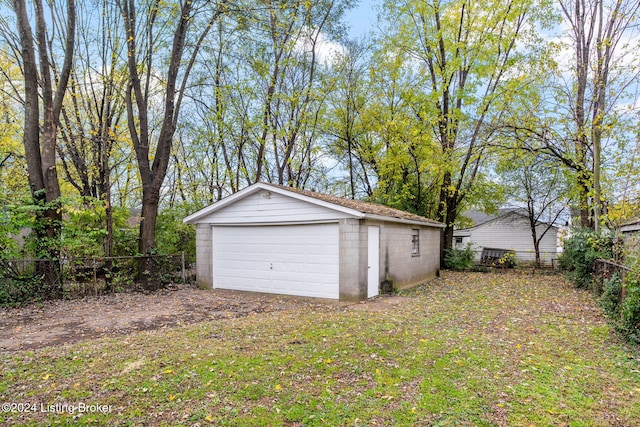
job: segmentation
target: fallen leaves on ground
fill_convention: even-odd
[[[443,272],[442,277],[396,297],[381,297],[364,304],[300,303],[286,305],[286,309],[257,311],[248,316],[230,316],[201,323],[94,340],[78,344],[11,353],[1,358],[0,400],[14,402],[29,399],[49,405],[58,402],[94,402],[113,406],[109,414],[0,413],[0,422],[43,424],[64,423],[159,425],[397,425],[505,426],[554,425],[622,426],[640,425],[638,350],[625,345],[611,329],[590,294],[574,288],[560,277],[511,273],[492,274]]]

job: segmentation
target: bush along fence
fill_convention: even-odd
[[[71,298],[130,290],[161,288],[170,283],[186,283],[188,279],[187,267],[184,253],[175,255],[126,256],[113,257],[65,258],[54,260],[32,259],[0,259],[0,305],[13,305],[28,301],[33,301],[47,298],[43,291],[42,271],[46,268],[55,269],[58,284],[62,290],[62,297]],[[143,273],[138,272],[141,264],[145,266]]]
[[[613,278],[617,278],[621,281],[623,281],[627,274],[632,271],[632,269],[618,262],[612,260],[602,259],[596,259],[593,264],[592,278],[593,282],[592,289],[599,295],[603,294],[605,283]],[[624,289],[623,288],[618,296],[621,304],[624,299],[625,295]]]
[[[463,248],[451,248],[445,251],[444,256],[444,264],[445,268],[458,271],[466,270],[479,271],[486,271],[490,268],[504,269],[508,269],[516,267],[529,267],[547,269],[555,269],[557,265],[555,253],[551,254],[546,252],[541,252],[541,261],[540,266],[536,266],[535,257],[535,252],[531,251],[517,251],[509,249],[489,248],[484,248],[481,250],[477,250],[468,245]]]
[[[628,340],[635,344],[640,344],[640,266],[637,262],[632,268],[620,262],[622,251],[613,233],[596,233],[585,230],[581,230],[565,241],[564,252],[560,259],[560,265],[577,287],[588,289],[598,296],[601,306],[610,319],[612,326]]]
[[[610,319],[612,326],[634,344],[640,344],[640,268],[630,268],[608,260],[596,260],[593,274],[594,288],[599,291],[600,304],[603,309]]]

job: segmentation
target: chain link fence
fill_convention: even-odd
[[[71,298],[130,290],[157,289],[172,283],[185,283],[190,280],[184,253],[175,255],[126,256],[113,257],[63,258],[56,260],[30,259],[0,259],[0,305],[7,305],[40,298],[38,296],[46,295],[44,275],[53,273],[57,287],[62,291],[62,297]]]

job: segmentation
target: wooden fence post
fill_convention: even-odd
[[[186,280],[185,263],[185,254],[183,250],[181,254],[181,258],[182,276],[183,284],[186,284]]]

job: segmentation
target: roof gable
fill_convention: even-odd
[[[223,209],[261,191],[271,192],[305,202],[340,213],[347,217],[379,219],[388,221],[417,223],[439,227],[445,226],[437,221],[407,212],[372,203],[342,198],[335,196],[273,184],[269,184],[260,182],[252,185],[205,208],[185,218],[184,223],[197,223]]]

